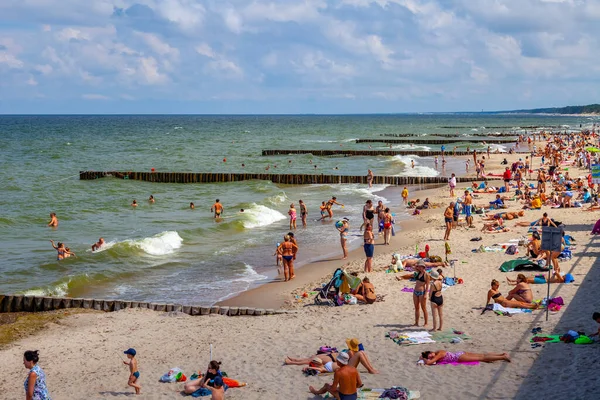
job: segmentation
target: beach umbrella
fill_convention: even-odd
[[[585,150],[589,152],[596,153],[596,152],[600,152],[600,149],[599,149],[595,147],[587,147]]]

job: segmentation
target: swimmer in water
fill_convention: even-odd
[[[58,225],[58,220],[55,213],[50,213],[50,217],[51,219],[47,226],[52,227],[57,227]]]
[[[241,210],[240,208],[240,213],[244,213],[245,210],[242,208]]]
[[[338,202],[337,201],[336,197],[334,195],[326,204],[326,210],[330,219],[333,217],[332,206],[335,204],[339,205],[342,207],[344,207],[344,205]]]
[[[70,251],[70,248],[66,247],[65,249],[65,253],[64,258],[68,258],[72,256],[75,257],[76,257],[76,255],[75,253]]]
[[[56,246],[53,240],[50,240],[51,243],[53,248],[57,251],[57,260],[59,261],[64,259],[65,257],[66,259],[66,250],[63,243],[62,242],[58,242]]]
[[[149,200],[148,198],[149,203],[155,203],[155,199],[154,199],[153,195],[150,195]]]
[[[92,251],[95,251],[100,249],[105,243],[104,239],[101,236],[96,244],[95,242],[91,247]]]
[[[189,208],[191,209],[195,209],[195,206],[193,202],[190,202],[190,204]]]
[[[138,205],[137,200],[136,202],[135,198],[131,204],[132,207],[137,207]]]
[[[414,160],[411,160],[411,166],[414,170],[415,165]]]
[[[214,212],[214,218],[220,218],[220,217],[223,212],[223,207],[221,204],[219,198],[218,200],[217,198],[215,203],[211,208],[211,212]]]

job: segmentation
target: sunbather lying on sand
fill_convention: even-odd
[[[421,259],[407,259],[400,261],[402,262],[402,266],[403,268],[410,267],[414,269],[419,261],[423,261],[424,264],[426,268],[441,267],[446,267],[448,263],[442,262],[426,262]]]
[[[520,278],[520,282],[525,282],[529,284],[547,284],[546,274],[537,274],[531,277],[527,277],[522,274],[517,275],[517,280],[512,280],[509,278],[507,278],[507,282],[512,285],[518,284]],[[559,272],[554,272],[550,279],[550,283],[565,283],[565,277],[561,276]]]
[[[357,368],[359,364],[363,365],[369,373],[374,374],[380,373],[372,366],[369,358],[364,350],[359,350],[359,343],[358,339],[355,338],[351,339],[347,339],[346,342],[348,346],[348,352],[350,359],[348,364],[356,368]],[[316,357],[323,361],[324,367],[331,361],[333,365],[337,359],[338,352],[333,352],[329,354],[319,354],[306,358],[294,358],[288,357],[283,361],[287,365],[310,365]]]
[[[424,361],[425,365],[434,365],[438,362],[443,361],[451,363],[454,362],[472,362],[477,361],[489,363],[497,361],[504,361],[511,362],[508,353],[474,353],[458,351],[460,352],[450,352],[443,350],[439,350],[437,351],[428,351],[422,352],[420,360]]]
[[[496,220],[502,218],[500,219],[510,220],[518,218],[524,216],[524,211],[521,211],[517,212],[504,212],[498,213],[491,215],[487,215],[482,218],[484,220]]]
[[[514,300],[509,300],[503,297],[499,290],[499,282],[494,279],[491,283],[491,288],[488,292],[487,296],[486,305],[493,299],[495,303],[499,304],[504,307],[511,308],[516,308],[535,309],[539,308],[539,305],[534,303],[530,303]]]

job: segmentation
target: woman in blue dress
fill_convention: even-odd
[[[34,351],[26,351],[24,354],[23,364],[29,371],[26,379],[24,385],[26,396],[26,400],[50,400],[50,398],[46,384],[45,373],[37,364],[39,357],[38,350]]]

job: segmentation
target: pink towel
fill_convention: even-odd
[[[470,366],[479,365],[480,363],[479,361],[465,362],[454,362],[440,361],[435,364],[437,365],[454,365],[452,366],[463,365]]]

